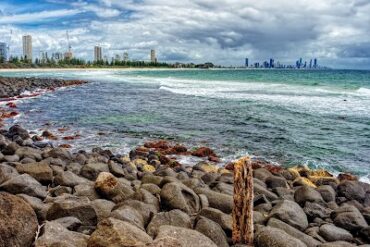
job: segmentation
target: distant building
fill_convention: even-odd
[[[313,68],[317,68],[318,66],[318,62],[317,58],[314,58],[314,61]]]
[[[73,58],[73,54],[72,51],[68,51],[64,53],[64,58],[67,59],[72,59]]]
[[[3,42],[0,42],[0,61],[2,62],[7,61],[8,57],[6,56],[8,56],[7,51],[7,44]]]
[[[102,48],[99,46],[95,46],[94,49],[94,61],[96,62],[101,61],[103,57],[102,56]]]
[[[270,58],[269,64],[269,68],[274,68],[274,59],[272,58]]]
[[[126,62],[129,60],[129,56],[128,52],[124,52],[123,55],[123,61]]]
[[[245,67],[247,67],[248,69],[249,65],[249,59],[247,58],[245,58]]]
[[[55,52],[57,53],[52,53],[52,59],[55,61],[59,61],[63,60],[63,54],[60,52]]]
[[[22,37],[23,45],[23,55],[24,59],[31,61],[32,61],[32,36],[30,35],[26,35]]]
[[[152,63],[157,63],[156,51],[153,49],[152,48],[150,55],[150,59]]]
[[[120,62],[121,60],[121,56],[118,54],[116,54],[114,59],[116,62]]]
[[[312,59],[310,59],[309,66],[310,70],[312,67]]]
[[[40,58],[42,63],[43,63],[47,62],[48,58],[48,53],[45,51],[41,51],[40,54]]]

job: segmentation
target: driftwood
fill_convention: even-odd
[[[253,175],[252,162],[249,157],[245,157],[240,159],[234,163],[234,196],[233,194],[234,205],[232,214],[233,220],[233,226],[232,239],[234,244],[243,244],[249,246],[253,246],[253,231],[254,233],[253,224]]]

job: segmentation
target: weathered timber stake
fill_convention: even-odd
[[[234,163],[234,196],[233,194],[234,205],[232,214],[233,220],[233,226],[232,239],[234,244],[243,244],[249,246],[253,246],[253,236],[254,232],[253,225],[253,175],[252,162],[249,157],[245,157],[240,159]]]

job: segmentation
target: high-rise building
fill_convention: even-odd
[[[63,54],[60,52],[55,52],[57,53],[52,53],[52,59],[56,61],[64,60],[63,59]]]
[[[314,58],[314,63],[313,67],[316,68],[318,67],[318,62],[317,58]]]
[[[94,60],[95,62],[103,60],[102,59],[102,48],[99,46],[95,46],[94,49]]]
[[[312,67],[312,59],[310,59],[309,66],[310,70]]]
[[[272,58],[270,58],[269,64],[269,68],[274,68],[274,59]]]
[[[150,54],[151,62],[153,63],[157,63],[156,51],[153,49],[152,49]]]
[[[24,59],[31,61],[32,61],[32,36],[30,35],[25,35],[22,40],[23,42],[23,55]]]
[[[248,69],[249,65],[249,59],[247,58],[245,58],[245,67],[247,67]]]
[[[124,52],[123,55],[123,61],[126,62],[129,60],[129,56],[128,52]]]
[[[8,57],[7,56],[7,44],[3,42],[0,42],[0,62],[2,62],[7,61]]]

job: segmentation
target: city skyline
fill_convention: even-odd
[[[71,45],[75,56],[89,60],[93,60],[92,46],[100,43],[109,58],[128,51],[132,60],[146,60],[150,49],[160,50],[158,60],[170,62],[187,62],[202,63],[210,61],[222,65],[242,65],[245,57],[255,60],[262,60],[267,57],[279,57],[282,63],[290,63],[299,55],[305,57],[317,57],[324,64],[330,67],[347,68],[370,68],[370,34],[369,30],[370,17],[367,13],[370,9],[370,5],[367,1],[359,0],[348,1],[318,0],[307,1],[299,0],[293,4],[288,1],[273,2],[269,1],[241,1],[231,0],[225,5],[226,1],[189,0],[182,2],[169,3],[162,1],[145,0],[141,1],[126,0],[122,1],[114,0],[69,1],[61,0],[5,0],[0,3],[0,42],[10,43],[10,55],[21,56],[22,43],[21,37],[27,33],[33,36],[34,58],[42,51],[50,53],[67,51],[68,44],[65,31],[69,31]],[[12,39],[8,40],[12,31]]]

